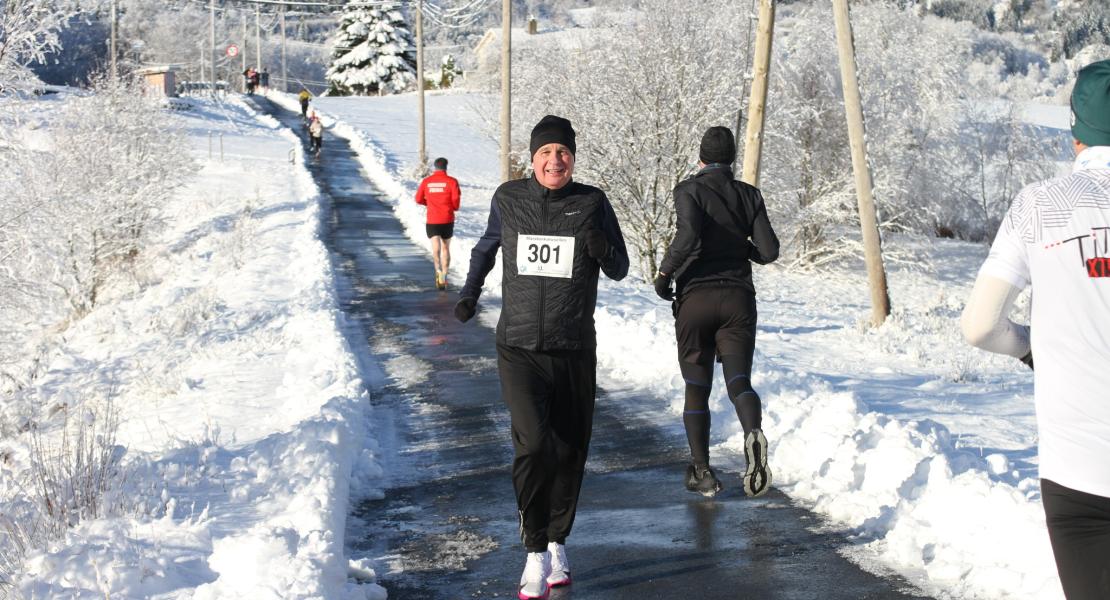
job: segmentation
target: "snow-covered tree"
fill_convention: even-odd
[[[338,34],[334,41],[332,60],[326,76],[330,86],[330,93],[338,95],[364,95],[374,93],[394,93],[404,91],[415,83],[415,68],[414,41],[405,21],[398,2],[386,2],[379,6],[350,9],[341,17]]]
[[[62,6],[54,0],[5,0],[0,6],[0,92],[24,88],[35,83],[37,79],[27,67],[31,63],[43,60],[50,51],[58,48],[58,30],[63,27],[68,18],[77,11]]]
[[[442,89],[451,88],[456,77],[461,74],[461,70],[457,67],[454,55],[450,54],[446,54],[442,59],[438,87]]]

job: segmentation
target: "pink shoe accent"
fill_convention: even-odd
[[[548,581],[548,585],[551,587],[560,587],[569,585],[573,582],[569,573],[564,579],[554,582]]]
[[[548,600],[550,591],[550,586],[546,586],[544,593],[540,596],[526,595],[522,590],[518,591],[518,600]]]

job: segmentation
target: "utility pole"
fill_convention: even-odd
[[[216,64],[215,41],[215,0],[210,0],[210,16],[209,39],[209,56],[211,67],[210,71],[212,82],[212,90],[214,96],[216,92],[215,86],[216,82]]]
[[[501,68],[501,102],[500,125],[501,129],[500,146],[501,171],[502,181],[508,181],[511,175],[510,162],[511,128],[511,0],[502,0],[502,45]]]
[[[282,40],[281,49],[281,91],[287,91],[287,87],[286,36],[286,5],[282,4],[280,8],[280,24]]]
[[[261,67],[262,60],[261,45],[260,11],[260,6],[256,4],[256,63]]]
[[[760,0],[760,5],[756,45],[753,63],[753,72],[748,110],[748,124],[745,142],[743,170],[741,180],[758,188],[759,182],[765,112],[774,25],[775,8],[773,0]]]
[[[118,5],[118,0],[112,0],[111,5],[111,18],[110,41],[110,74],[113,82],[118,81],[117,54]]]
[[[872,303],[872,326],[880,326],[890,312],[890,304],[882,258],[879,233],[872,193],[872,179],[867,159],[864,121],[857,77],[853,37],[847,0],[832,0],[838,43],[838,51],[856,190],[861,228]]]
[[[418,163],[417,167],[421,176],[425,176],[427,163],[426,146],[425,117],[425,102],[424,93],[425,89],[424,76],[424,59],[422,17],[423,0],[417,0],[416,7],[417,67],[418,107]]]
[[[743,123],[743,109],[741,108],[737,110],[736,125],[734,132],[734,139],[739,140]],[[734,159],[733,163],[731,166],[734,173],[735,171],[740,158],[739,153]]]
[[[206,81],[205,76],[205,45],[203,41],[199,41],[198,45],[200,52],[200,58],[199,62],[200,68],[200,81],[202,82]]]
[[[247,17],[243,16],[241,23],[241,46],[240,50],[241,62],[241,67],[240,72],[245,72],[247,63],[247,53],[246,49],[248,44],[247,23]],[[244,81],[244,89],[245,87],[245,79]]]

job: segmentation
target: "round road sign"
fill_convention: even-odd
[[[234,44],[229,44],[226,49],[226,55],[229,57],[234,57],[239,54],[239,50],[238,46]]]

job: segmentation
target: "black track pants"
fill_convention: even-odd
[[[521,538],[529,552],[544,552],[549,541],[564,543],[572,528],[590,442],[596,389],[596,350],[536,352],[498,344],[498,361],[502,398],[510,410],[514,457],[512,476],[521,523]]]
[[[1041,484],[1043,503],[1049,535],[1063,589],[1068,600],[1110,600],[1110,498],[1086,493],[1068,488],[1043,478]]]
[[[714,355],[722,364],[728,396],[733,403],[745,434],[755,428],[761,428],[761,399],[751,386],[750,378],[754,352],[757,316],[755,298],[750,291],[733,287],[694,289],[676,305],[676,334],[678,345],[680,369],[686,384],[683,420],[694,464],[709,465],[710,416],[708,402],[712,388]]]

